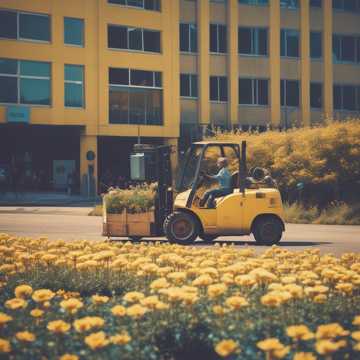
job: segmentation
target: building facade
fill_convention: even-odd
[[[45,189],[64,189],[70,183],[86,194],[94,191],[99,182],[110,186],[117,177],[126,178],[129,174],[128,156],[134,143],[138,141],[184,146],[199,135],[199,129],[212,125],[226,128],[256,126],[288,127],[318,123],[326,116],[344,117],[360,115],[360,0],[92,0],[2,0],[0,6],[0,165],[7,169],[9,174],[17,174],[22,187]]]

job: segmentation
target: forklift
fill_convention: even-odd
[[[175,201],[171,171],[171,146],[155,146],[139,144],[135,145],[134,150],[130,157],[131,177],[133,181],[144,182],[157,182],[158,186],[154,213],[154,219],[149,236],[166,236],[169,242],[184,245],[192,244],[198,237],[206,242],[210,242],[220,236],[237,236],[253,234],[257,243],[265,245],[272,245],[279,242],[285,229],[283,209],[281,196],[274,180],[261,169],[256,168],[248,172],[246,162],[246,141],[240,144],[229,142],[200,141],[192,144],[186,153],[177,177]],[[212,208],[201,207],[199,203],[201,191],[207,188],[204,173],[214,170],[217,157],[226,157],[231,164],[232,176],[232,193],[216,199],[216,206]]]

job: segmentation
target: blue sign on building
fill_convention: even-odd
[[[8,106],[7,109],[7,122],[12,123],[29,123],[30,121],[30,108],[26,106]]]

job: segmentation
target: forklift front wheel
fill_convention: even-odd
[[[277,218],[272,216],[265,216],[258,219],[254,225],[253,232],[256,242],[262,245],[272,245],[276,244],[280,241],[282,236],[283,228],[281,221]]]
[[[184,245],[189,245],[195,241],[199,234],[199,226],[197,221],[194,217],[189,214],[181,212],[174,212],[167,216],[164,222],[164,232],[166,236],[170,243],[174,243]]]

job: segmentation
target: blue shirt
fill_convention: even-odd
[[[224,167],[217,173],[219,174],[214,175],[212,178],[217,180],[219,183],[221,189],[231,189],[231,175],[228,169]]]

